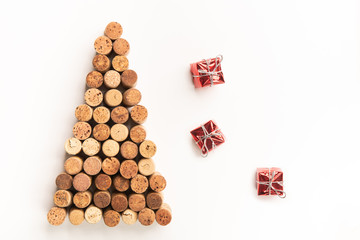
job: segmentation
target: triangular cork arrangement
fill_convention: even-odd
[[[69,155],[64,164],[64,172],[58,175],[56,179],[57,190],[53,198],[55,206],[48,213],[47,218],[50,224],[59,225],[63,223],[67,214],[71,223],[79,226],[85,219],[89,224],[97,223],[102,219],[107,226],[114,227],[120,223],[133,224],[138,220],[141,224],[146,226],[150,225],[156,220],[159,225],[168,225],[171,220],[171,208],[163,202],[163,196],[162,192],[166,186],[166,180],[160,173],[156,172],[153,157],[156,151],[156,145],[151,141],[147,139],[146,130],[142,125],[148,117],[147,109],[140,104],[141,92],[135,88],[137,81],[137,73],[129,68],[129,62],[126,56],[130,48],[129,43],[121,37],[123,30],[119,23],[112,22],[107,25],[104,36],[98,37],[95,41],[94,46],[97,53],[92,62],[95,70],[90,72],[86,77],[87,90],[84,95],[85,103],[76,108],[75,115],[78,121],[73,128],[73,136],[65,141],[65,150]]]

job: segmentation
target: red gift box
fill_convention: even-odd
[[[221,67],[221,63],[223,59],[222,55],[218,55],[216,58],[204,59],[201,61],[190,65],[191,69],[191,72],[193,76],[193,80],[195,87],[195,88],[199,88],[209,86],[225,83],[223,73]]]
[[[223,134],[215,123],[211,120],[206,123],[195,129],[190,132],[193,138],[196,142],[196,143],[201,150],[201,156],[206,157],[208,153],[216,147],[220,145],[225,142],[225,138]]]
[[[257,170],[256,179],[258,195],[276,195],[280,197],[281,198],[285,198],[286,194],[283,189],[283,173],[281,169],[279,168],[258,168]]]

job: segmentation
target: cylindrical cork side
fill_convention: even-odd
[[[86,122],[91,120],[93,112],[93,109],[89,106],[86,104],[81,104],[83,105],[79,105],[75,110],[75,117],[80,121]]]
[[[106,124],[104,124],[100,123],[102,124],[97,124],[93,129],[93,136],[96,140],[100,141],[104,141],[108,139],[110,136],[110,127]]]
[[[99,88],[103,83],[103,77],[102,73],[101,73],[97,71],[92,71],[87,75],[86,79],[86,83],[89,88]]]
[[[111,39],[105,36],[100,36],[95,40],[94,45],[95,50],[98,54],[102,54],[107,55],[112,51],[113,45]]]
[[[110,69],[111,63],[108,57],[104,55],[100,54],[97,54],[93,59],[93,67],[98,71],[102,73],[104,73]]]
[[[92,178],[86,174],[84,173],[80,173],[76,175],[75,176],[73,179],[73,184],[74,188],[78,191],[85,191],[89,189],[91,185],[92,181]]]
[[[102,210],[99,208],[93,205],[91,205],[86,209],[85,214],[85,218],[88,223],[93,224],[94,224],[100,221],[102,217]]]
[[[156,192],[160,192],[164,190],[166,186],[166,180],[160,173],[156,172],[154,174],[149,177],[149,184],[151,189]]]
[[[146,203],[145,196],[142,194],[130,194],[129,199],[129,208],[132,210],[136,212],[140,211],[146,207]]]
[[[130,225],[135,224],[137,220],[137,216],[138,214],[134,211],[130,209],[126,209],[122,214],[121,216],[124,223]]]
[[[132,190],[136,193],[144,193],[148,188],[149,184],[148,179],[144,176],[140,174],[138,174],[133,178],[131,179],[130,184]]]
[[[73,194],[70,191],[66,190],[60,190],[56,191],[53,198],[54,202],[55,205],[59,207],[67,207],[71,205],[72,203]]]
[[[145,158],[152,158],[155,154],[157,149],[155,143],[149,140],[146,140],[142,142],[139,147],[140,154]]]
[[[100,105],[103,100],[103,96],[102,92],[98,89],[94,88],[91,88],[87,90],[84,95],[84,99],[87,104],[92,107],[96,107],[96,106]]]
[[[129,88],[131,89],[126,90],[123,95],[123,102],[125,105],[130,107],[133,106],[137,105],[141,100],[141,92],[138,90],[134,88]]]
[[[89,191],[82,191],[84,192],[79,192],[75,193],[75,194],[73,198],[74,205],[79,208],[85,208],[89,206],[92,201],[92,193]]]
[[[139,221],[142,225],[147,226],[151,225],[155,220],[155,215],[154,211],[148,208],[144,208],[139,212],[138,217]]]
[[[120,84],[121,80],[121,76],[120,73],[114,70],[110,70],[106,72],[104,76],[104,83],[106,87],[111,88],[117,88]]]
[[[134,143],[130,141],[126,141],[121,145],[120,150],[120,152],[123,158],[124,157],[126,159],[133,159],[137,156],[138,152],[138,146]]]
[[[90,137],[91,135],[92,130],[90,124],[86,122],[78,122],[74,125],[73,130],[74,137],[78,139],[79,140],[84,140]]]
[[[109,158],[105,158],[102,163],[102,169],[104,173],[110,175],[114,175],[119,172],[120,164],[119,160],[117,158],[113,157],[107,157]]]
[[[137,73],[133,70],[127,69],[129,70],[125,70],[121,75],[121,83],[124,88],[132,88],[136,86],[137,82],[137,77],[138,79]]]
[[[101,158],[97,156],[91,156],[93,157],[88,157],[84,162],[83,167],[86,174],[91,175],[93,176],[98,174],[101,170],[102,162],[101,163]]]
[[[125,140],[128,136],[129,132],[128,128],[125,125],[121,124],[116,124],[111,127],[111,132],[110,134],[112,139],[114,139],[116,141],[121,142]]]
[[[116,190],[120,192],[124,192],[128,190],[130,186],[130,181],[119,175],[116,175],[113,180],[113,184]]]
[[[94,197],[94,203],[97,207],[101,208],[105,208],[109,206],[111,201],[111,195],[109,191],[106,191],[102,190],[104,191],[99,191],[95,192]]]
[[[128,205],[128,203],[127,196],[123,193],[114,193],[112,194],[111,205],[112,207],[115,211],[120,212],[121,212],[127,209]]]
[[[103,215],[104,223],[109,227],[114,227],[118,225],[120,221],[120,214],[117,212],[113,210],[109,209],[106,209]]]
[[[61,225],[64,221],[66,217],[66,209],[64,208],[56,207],[52,207],[49,211],[47,215],[47,219],[50,224],[56,226]]]
[[[83,161],[80,157],[76,156],[72,156],[67,159],[64,164],[64,168],[67,173],[71,175],[73,175],[77,174],[82,171],[83,167]]]
[[[82,145],[82,149],[85,154],[89,156],[93,156],[99,153],[100,149],[100,143],[96,140],[93,138],[89,138],[85,140]]]
[[[85,214],[83,209],[79,209],[79,208],[74,207],[70,209],[69,214],[69,220],[71,224],[75,225],[79,225],[83,222],[85,218]]]
[[[67,190],[71,188],[72,187],[72,183],[73,179],[72,176],[66,173],[60,173],[57,177],[55,182],[57,187],[62,190]]]
[[[149,176],[153,174],[155,171],[155,164],[153,160],[152,159],[148,159],[144,158],[145,159],[141,159],[138,163],[139,172],[143,175],[145,176]]]
[[[82,148],[82,144],[81,141],[76,138],[72,137],[68,139],[67,139],[64,146],[67,153],[71,155],[75,155],[79,153],[80,152]]]
[[[124,56],[128,54],[130,50],[130,45],[127,40],[123,39],[124,38],[120,38],[115,41],[114,40],[113,46],[114,52],[119,55],[124,55]]]
[[[111,107],[115,107],[120,105],[123,99],[122,94],[119,90],[115,89],[110,89],[105,93],[104,100],[107,105]]]
[[[107,108],[103,106],[100,106],[95,109],[93,113],[93,119],[98,123],[105,123],[109,121],[110,119],[110,110]]]
[[[162,193],[154,192],[149,192],[146,197],[146,202],[148,207],[151,209],[155,210],[160,208],[163,203],[163,195]]]
[[[120,56],[118,55],[114,57],[112,61],[112,65],[115,70],[119,72],[122,72],[128,69],[129,65],[129,62],[126,56]]]
[[[122,162],[120,166],[120,172],[121,176],[122,176],[127,179],[130,179],[136,176],[138,172],[138,168],[137,163],[133,160],[126,160]]]
[[[145,128],[141,125],[137,125],[133,127],[132,127],[130,131],[130,138],[133,142],[138,143],[140,143],[144,141],[146,137],[146,132]]]
[[[104,154],[108,157],[112,157],[116,156],[119,152],[120,146],[118,145],[120,144],[115,141],[111,139],[108,139],[103,143],[102,150]]]
[[[104,34],[112,40],[116,40],[116,39],[120,38],[123,32],[123,28],[122,27],[119,23],[115,22],[112,22],[108,24],[104,32]]]
[[[172,217],[171,209],[169,205],[165,203],[160,207],[160,209],[156,211],[156,219],[157,223],[163,226],[164,226],[168,225],[171,221]]]
[[[95,179],[95,185],[97,189],[102,190],[106,190],[110,188],[112,183],[112,181],[111,177],[105,174],[102,174],[102,173],[98,175]]]
[[[134,122],[138,124],[142,124],[146,121],[148,114],[147,110],[144,106],[140,105],[135,105],[131,110],[130,114],[131,118]]]
[[[111,111],[111,118],[115,123],[122,124],[126,122],[129,118],[129,114],[128,110],[124,107],[123,106],[119,106],[115,108]]]

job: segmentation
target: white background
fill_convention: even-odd
[[[1,234],[3,239],[248,239],[360,239],[359,162],[360,129],[359,34],[359,1],[342,0],[204,1],[119,1],[21,1],[3,2],[0,11],[1,74],[0,79],[1,172],[0,177]],[[72,127],[75,122],[74,108],[83,102],[86,74],[92,69],[93,43],[110,21],[120,22],[124,30],[123,37],[130,41],[131,51],[129,55],[130,67],[138,72],[138,87],[143,93],[142,103],[149,109],[149,117],[145,125],[149,136],[159,147],[154,159],[158,169],[167,179],[166,199],[173,209],[173,222],[165,228],[155,224],[146,228],[138,224],[129,227],[123,223],[114,228],[107,228],[103,222],[93,225],[84,222],[81,226],[73,226],[67,221],[59,227],[50,226],[46,219],[47,211],[53,206],[52,196],[55,191],[55,178],[63,169],[65,139],[72,136]],[[226,84],[198,90],[194,90],[189,71],[189,63],[220,54],[224,55],[223,68]],[[283,200],[276,197],[257,197],[254,180],[256,167],[279,166],[284,172],[287,198]],[[227,138],[227,142],[212,152],[204,160],[188,132],[211,118],[215,120]]]

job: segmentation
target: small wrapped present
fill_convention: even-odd
[[[206,59],[204,59],[199,62],[191,64],[190,66],[191,68],[191,72],[193,76],[193,80],[195,87],[195,88],[199,88],[208,86],[212,86],[217,84],[221,84],[225,83],[223,73],[221,69],[221,63],[223,59],[223,55],[219,55],[214,58]]]
[[[281,198],[285,198],[286,194],[283,189],[283,173],[281,169],[279,168],[257,168],[256,180],[258,195],[276,195],[280,197]]]
[[[201,150],[201,156],[206,157],[211,150],[225,142],[225,138],[223,134],[215,123],[211,120],[206,123],[195,129],[190,132],[193,138],[196,142],[196,143]]]

